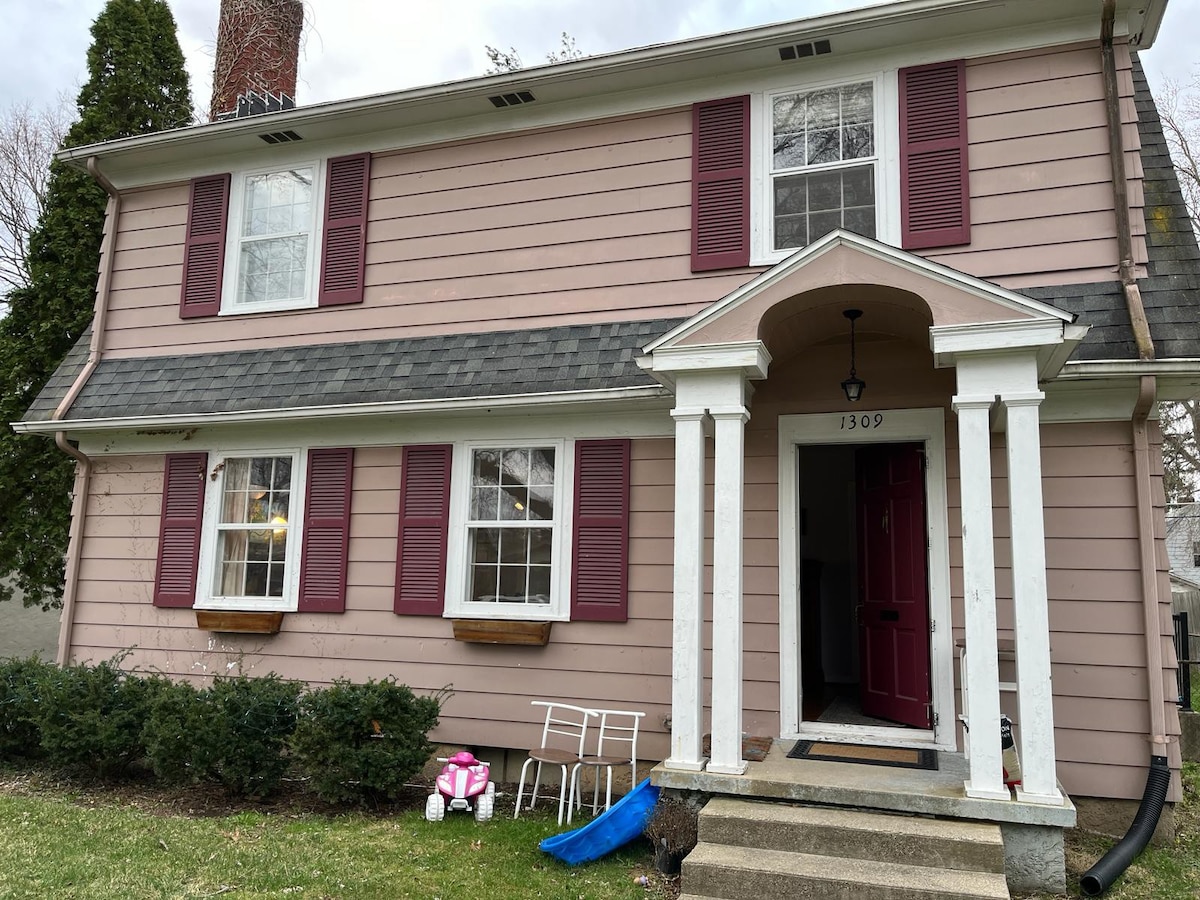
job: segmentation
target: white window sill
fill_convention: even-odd
[[[504,621],[569,622],[569,613],[556,611],[552,605],[526,605],[479,602],[477,603],[465,603],[446,607],[443,617],[453,619],[472,619]]]
[[[318,307],[318,303],[314,300],[306,299],[301,301],[273,302],[234,304],[222,307],[218,314],[220,316],[232,316],[314,309]]]

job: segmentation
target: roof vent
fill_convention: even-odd
[[[498,108],[503,108],[531,103],[536,100],[533,94],[527,90],[492,96],[488,98],[493,105]]]
[[[802,43],[777,48],[781,60],[788,61],[806,58],[818,55],[825,55],[831,53],[831,45],[829,40],[823,39],[808,43]]]
[[[275,144],[293,142],[297,142],[303,140],[302,136],[293,130],[261,134],[259,136],[263,141],[269,144]]]

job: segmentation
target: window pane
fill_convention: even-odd
[[[773,105],[773,128],[775,132],[800,131],[804,129],[805,113],[805,96],[801,94],[794,94],[775,98]]]
[[[529,572],[529,603],[548,604],[550,600],[550,583],[551,569],[547,566],[533,566]]]
[[[842,159],[857,159],[869,157],[874,155],[873,138],[873,129],[871,125],[855,125],[844,128],[842,134],[843,144]]]
[[[808,196],[809,210],[813,212],[840,209],[842,205],[842,175],[837,171],[810,176],[808,180]]]
[[[774,248],[791,249],[804,246],[836,228],[843,227],[869,237],[875,237],[874,165],[860,165],[851,168],[824,170],[808,175],[803,174],[782,176],[775,179]]]
[[[242,235],[247,237],[307,232],[311,226],[311,212],[313,171],[310,167],[282,172],[251,176],[246,179]]]
[[[865,83],[841,88],[841,118],[842,124],[856,124],[871,123],[873,119],[873,84]]]
[[[476,486],[493,486],[499,484],[500,450],[475,450],[472,477],[472,484]]]
[[[241,246],[239,266],[239,282],[238,301],[244,303],[265,302],[298,299],[302,298],[307,271],[308,236],[302,235],[293,237],[266,238],[244,241]]]
[[[807,161],[809,165],[816,165],[840,161],[840,134],[837,128],[808,132]]]
[[[501,485],[527,485],[529,481],[530,459],[530,451],[526,449],[503,450],[501,466]]]
[[[286,580],[288,521],[290,511],[291,457],[245,457],[225,459],[222,468],[222,501],[217,543],[217,593],[221,596],[244,597],[282,597]]]
[[[500,602],[515,602],[524,603],[526,598],[527,567],[521,566],[501,565],[499,569],[499,586],[498,593]]]
[[[874,173],[872,167],[858,167],[843,172],[842,178],[844,203],[848,207],[874,207]]]
[[[839,124],[840,109],[839,90],[821,90],[807,94],[807,106],[806,125],[809,130],[828,128]]]
[[[803,132],[776,133],[774,140],[774,160],[773,164],[776,169],[796,168],[805,165],[805,136]]]
[[[529,540],[529,561],[536,565],[549,565],[551,561],[552,539],[552,530],[548,528],[532,528],[528,530]]]
[[[499,550],[501,538],[501,529],[472,529],[474,539],[473,546],[473,559],[475,563],[495,563],[499,558]]]
[[[470,510],[469,515],[472,520],[495,520],[497,516],[497,489],[490,487],[472,487]]]
[[[529,504],[529,493],[527,489],[515,487],[505,487],[500,490],[499,513],[499,519],[506,521],[524,521],[527,517],[527,512]]]
[[[484,602],[493,602],[497,599],[496,595],[497,581],[497,568],[493,566],[476,565],[472,567],[472,585],[470,593],[470,598],[475,601]]]
[[[829,232],[841,226],[841,213],[839,209],[829,212],[814,213],[809,218],[809,233],[811,241],[815,241]]]
[[[524,528],[519,529],[505,529],[500,532],[500,562],[507,564],[519,564],[524,565],[528,559],[528,533]]]
[[[775,248],[780,249],[792,249],[806,246],[808,242],[807,235],[807,219],[803,216],[778,217],[775,221]]]

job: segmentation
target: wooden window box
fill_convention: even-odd
[[[252,612],[209,610],[196,610],[197,627],[203,630],[222,632],[262,634],[274,634],[279,633],[284,614],[280,612]]]
[[[552,622],[452,619],[455,641],[475,643],[538,646],[545,646],[549,640]]]

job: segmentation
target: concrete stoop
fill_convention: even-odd
[[[871,812],[714,797],[699,814],[699,843],[683,862],[681,900],[768,900],[772,898],[906,900],[1007,900],[1009,896],[1004,873],[1004,846],[998,825]]]

